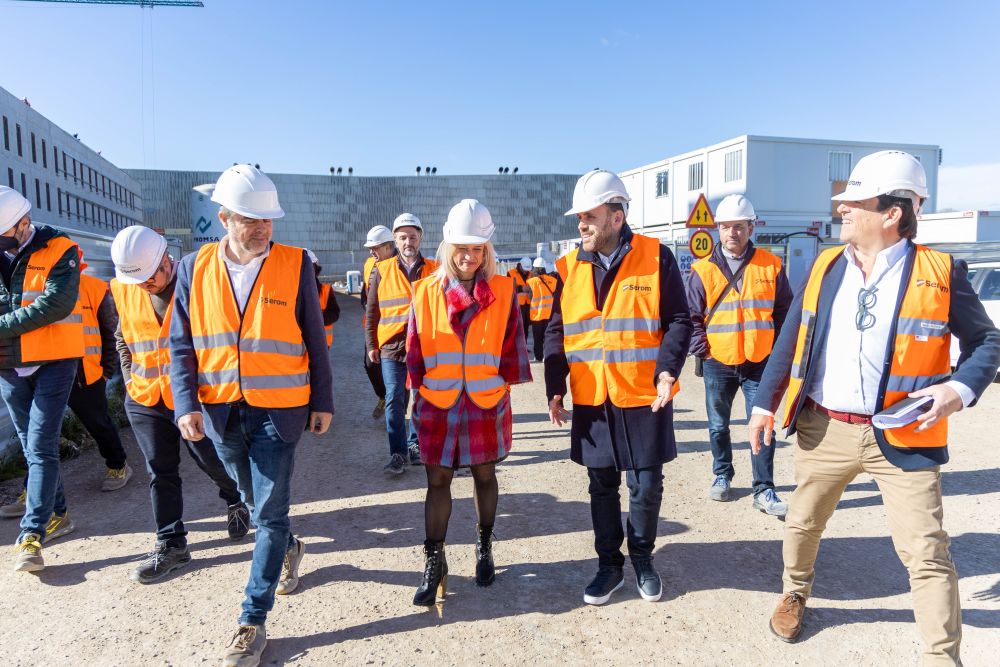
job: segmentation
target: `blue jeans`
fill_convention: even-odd
[[[751,413],[757,389],[767,360],[757,363],[749,362],[736,366],[729,366],[708,357],[703,364],[706,404],[713,460],[713,474],[732,480],[735,474],[729,425],[732,407],[737,390],[742,388],[747,416]],[[774,436],[772,431],[772,447],[762,446],[759,455],[750,454],[754,495],[774,486],[773,478]]]
[[[68,359],[42,364],[31,376],[19,377],[14,369],[0,369],[0,390],[20,440],[28,467],[26,511],[20,525],[19,542],[27,533],[34,533],[44,539],[46,526],[54,512],[59,515],[66,514],[67,507],[60,471],[60,454],[59,449],[61,428],[70,392],[75,380],[79,359]]]
[[[381,367],[385,388],[385,417],[390,451],[390,455],[397,454],[405,457],[409,446],[417,446],[417,434],[405,417],[410,394],[406,389],[406,363],[382,358]]]
[[[240,403],[232,406],[222,442],[213,443],[230,477],[235,479],[244,501],[251,508],[251,519],[256,528],[256,535],[250,575],[245,591],[246,597],[242,606],[243,612],[239,618],[239,624],[265,624],[267,613],[272,609],[286,551],[296,543],[291,531],[289,515],[290,487],[296,443],[282,441],[265,410]]]
[[[595,544],[600,566],[623,567],[625,561],[620,547],[627,536],[621,525],[621,507],[619,489],[621,482],[621,474],[615,467],[605,468],[588,468],[590,501]],[[629,511],[627,521],[628,554],[633,561],[652,558],[656,535],[663,488],[662,465],[626,471],[626,483],[629,489]]]

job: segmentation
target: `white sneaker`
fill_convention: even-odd
[[[223,667],[257,667],[260,663],[262,653],[267,643],[265,625],[240,625],[237,631],[227,645],[222,662]]]
[[[286,551],[283,565],[281,578],[276,588],[276,594],[285,595],[292,593],[297,587],[299,583],[299,577],[298,570],[304,554],[305,548],[304,542],[295,537],[295,546]]]

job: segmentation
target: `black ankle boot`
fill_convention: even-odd
[[[438,602],[443,602],[445,598],[448,570],[444,547],[444,542],[436,542],[428,540],[424,541],[425,565],[422,581],[413,599],[413,604],[421,606],[431,606]]]
[[[491,585],[495,579],[495,571],[492,550],[492,543],[493,535],[492,526],[488,527],[477,525],[476,562],[476,584],[483,587]]]

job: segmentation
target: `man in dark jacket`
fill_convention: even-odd
[[[82,317],[78,301],[80,277],[78,246],[65,235],[51,227],[32,224],[29,217],[30,203],[16,191],[0,185],[0,368],[0,390],[20,439],[28,466],[26,507],[15,549],[14,570],[34,572],[43,569],[42,543],[72,530],[60,476],[59,449],[61,426],[70,391],[84,350]]]
[[[588,468],[592,520],[600,568],[583,595],[587,604],[603,604],[624,584],[622,545],[626,533],[622,530],[619,490],[623,470],[629,489],[628,550],[636,576],[637,589],[645,600],[656,601],[663,590],[652,561],[663,486],[662,465],[676,457],[671,402],[689,345],[691,326],[680,269],[670,250],[653,239],[633,234],[626,222],[628,195],[622,182],[612,173],[596,170],[584,175],[577,183],[569,216],[577,214],[583,247],[558,260],[562,281],[554,297],[554,308],[545,336],[545,377],[550,419],[560,426],[570,417],[563,406],[568,374],[574,399],[571,433],[571,460]]]

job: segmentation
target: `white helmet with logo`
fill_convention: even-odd
[[[113,240],[111,247],[111,257],[114,264],[118,281],[125,284],[138,284],[146,282],[156,271],[159,266],[167,247],[165,238],[150,228],[138,224],[122,229]]]
[[[919,161],[913,156],[905,152],[896,150],[878,151],[860,159],[850,174],[846,190],[831,199],[835,201],[860,201],[882,195],[897,196],[914,200],[915,210],[921,200],[926,199],[929,195],[925,170]]]
[[[448,243],[455,244],[483,244],[490,240],[495,230],[495,226],[490,213],[485,206],[475,199],[464,199],[450,209],[443,229],[443,240]]]
[[[369,248],[373,248],[388,243],[392,243],[394,239],[391,231],[385,225],[377,225],[368,231],[364,247]]]
[[[13,227],[31,211],[31,203],[17,191],[6,186],[0,186],[0,234],[4,233]]]
[[[284,216],[284,212],[279,203],[277,190],[272,180],[256,167],[248,164],[238,164],[227,169],[220,175],[210,200],[231,211],[247,218],[256,219],[276,219]]]
[[[392,228],[392,233],[403,227],[414,227],[419,230],[423,231],[420,219],[415,215],[411,213],[403,213],[394,220]]]
[[[716,222],[755,221],[757,217],[754,209],[751,203],[744,195],[736,194],[730,194],[721,201],[718,206],[714,217]]]
[[[572,208],[564,214],[568,216],[586,212],[605,204],[617,203],[622,204],[627,216],[627,204],[630,199],[624,184],[618,176],[605,170],[594,170],[585,174],[578,179],[574,190]]]

